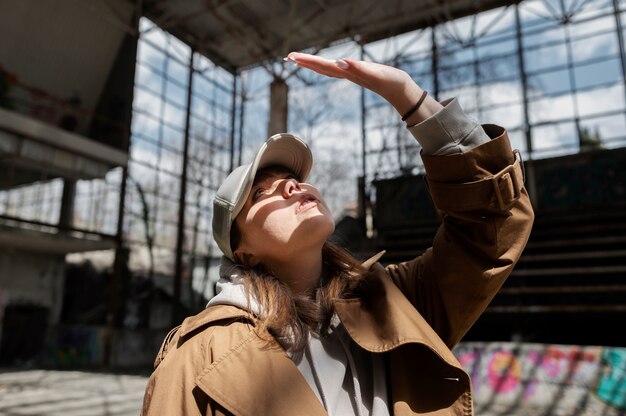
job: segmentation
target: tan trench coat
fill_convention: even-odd
[[[493,140],[462,154],[439,156],[422,156],[427,172],[430,190],[437,207],[446,214],[431,248],[422,255],[405,263],[383,267],[376,256],[364,264],[380,285],[367,303],[356,300],[336,300],[336,312],[353,340],[367,351],[386,354],[391,411],[396,415],[471,415],[473,411],[470,381],[451,351],[484,310],[510,273],[527,242],[534,216],[523,182],[523,171],[511,149],[506,132],[498,126],[484,125],[485,131]],[[155,362],[156,369],[149,380],[144,399],[143,415],[280,415],[321,416],[327,413],[289,356],[277,345],[270,347],[255,333],[250,314],[236,307],[223,305],[209,308],[187,319],[167,336]]]

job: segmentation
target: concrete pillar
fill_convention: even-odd
[[[70,228],[74,225],[73,222],[73,217],[74,205],[76,190],[76,181],[72,179],[64,179],[64,184],[63,188],[60,212],[58,224],[59,228],[64,229]]]
[[[270,86],[270,114],[268,126],[268,137],[277,133],[287,132],[288,100],[288,86],[283,79],[276,78]]]

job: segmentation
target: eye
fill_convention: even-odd
[[[265,191],[262,187],[258,187],[254,189],[252,193],[252,201],[254,202],[258,200],[263,194]]]

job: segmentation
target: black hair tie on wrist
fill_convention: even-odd
[[[405,113],[402,117],[402,121],[406,121],[410,116],[416,112],[421,105],[425,99],[427,95],[427,92],[428,91],[424,90],[420,98],[417,102],[414,107],[413,107]]]

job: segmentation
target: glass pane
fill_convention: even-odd
[[[565,69],[557,71],[544,73],[531,76],[528,77],[528,94],[529,98],[535,97],[560,95],[571,90],[569,75],[569,71]]]
[[[569,33],[572,38],[582,38],[597,33],[609,31],[610,33],[614,33],[615,29],[615,19],[614,14],[602,17],[583,22],[573,24],[569,26]]]
[[[444,45],[440,50],[439,59],[438,65],[442,68],[454,66],[459,65],[466,65],[471,62],[475,60],[475,53],[473,49],[468,47],[460,48],[455,44],[448,45]]]
[[[166,100],[181,107],[186,107],[187,93],[186,89],[172,82],[168,81],[166,85],[166,89],[165,96]]]
[[[496,37],[502,34],[508,34],[515,31],[515,12],[513,7],[502,7],[500,8],[485,11],[477,15],[477,23],[475,32],[481,34],[485,34],[483,38],[491,38]]]
[[[158,225],[155,233],[156,235],[155,241],[157,245],[168,248],[172,248],[172,249],[176,247],[177,229],[176,225],[164,222],[160,222]]]
[[[532,128],[533,157],[536,158],[546,157],[572,153],[578,151],[578,137],[576,127],[573,122],[562,123],[540,126],[536,126]]]
[[[156,48],[151,44],[140,39],[138,46],[137,59],[139,62],[162,71],[165,60],[165,54],[161,51]]]
[[[619,83],[609,87],[595,89],[591,91],[579,92],[576,97],[580,116],[583,116],[595,114],[600,114],[604,112],[608,112],[624,108],[624,89],[623,84]]]
[[[529,102],[529,122],[532,124],[554,120],[560,120],[574,117],[573,96],[569,94],[553,97],[549,97]]]
[[[185,112],[183,109],[168,103],[164,103],[163,121],[168,123],[171,127],[177,128],[184,129],[185,119]]]
[[[432,50],[431,35],[431,28],[426,28],[397,36],[399,45],[400,45],[403,55],[418,55],[428,53]]]
[[[159,123],[152,117],[137,111],[133,113],[131,129],[133,133],[144,137],[151,138],[156,141],[159,134]]]
[[[598,136],[603,147],[610,147],[624,141],[626,133],[626,117],[624,113],[605,117],[600,117],[588,119],[584,119],[580,121],[581,130],[586,129],[593,137]]]
[[[482,110],[482,115],[480,121],[482,123],[496,124],[504,127],[508,130],[516,128],[522,125],[523,119],[523,107],[521,103],[507,106],[497,106],[493,108]]]
[[[162,125],[162,133],[163,131],[162,139],[163,145],[174,151],[182,152],[184,147],[184,134],[182,130],[172,128],[166,125]]]
[[[136,66],[135,85],[143,87],[148,89],[154,92],[159,93],[162,88],[162,77],[151,67],[145,64],[139,63]],[[142,88],[136,88],[137,90]]]
[[[145,165],[152,166],[158,166],[158,160],[159,150],[157,145],[153,143],[137,137],[133,137],[133,143],[131,147],[131,158],[136,161],[141,162]],[[136,167],[133,169],[140,169],[142,168]]]
[[[522,154],[524,158],[527,158],[527,152],[526,139],[525,135],[522,130],[518,129],[513,130],[507,130],[512,149],[518,149]]]
[[[521,83],[513,82],[507,83],[503,82],[501,83],[497,83],[485,85],[481,85],[480,89],[481,91],[481,105],[484,107],[490,106],[496,104],[505,104],[518,103],[523,101]]]
[[[168,50],[173,57],[179,61],[186,64],[190,60],[191,50],[189,46],[173,36],[168,36],[169,46]]]
[[[543,46],[539,48],[526,49],[524,53],[524,61],[527,72],[531,72],[540,69],[553,67],[567,64],[567,53],[565,45],[561,43],[562,44]]]
[[[610,82],[617,82],[622,79],[621,61],[617,59],[606,61],[588,65],[579,66],[574,68],[576,84],[578,88],[583,88],[601,84],[606,84]]]
[[[572,54],[574,62],[576,62],[603,57],[613,56],[619,54],[619,48],[617,40],[617,37],[614,32],[591,36],[590,37],[572,42]]]
[[[535,29],[525,32],[522,41],[524,48],[537,47],[551,43],[562,43],[565,39],[565,33],[562,26],[558,25],[555,23],[550,23],[552,27],[541,30]]]
[[[178,215],[179,206],[179,202],[177,198],[179,197],[178,193],[170,195],[173,198],[161,198],[159,208],[159,216],[170,221],[177,221]],[[173,182],[170,178],[169,182]],[[164,182],[166,185],[168,182]]]
[[[580,3],[576,3],[579,5],[580,9],[573,17],[574,21],[584,20],[592,18],[613,11],[613,7],[612,0],[594,0]]]
[[[214,110],[211,106],[209,102],[202,98],[194,95],[191,101],[192,123],[193,126],[194,119],[207,123],[211,123],[213,120],[213,114]]]
[[[440,97],[442,101],[448,99],[456,97],[462,107],[466,112],[474,110],[477,106],[477,89],[473,86],[466,86],[462,87],[452,88],[441,92]]]
[[[189,69],[187,65],[170,58],[168,61],[167,70],[167,74],[169,79],[173,80],[179,84],[179,85],[186,86],[188,85],[188,77]]]
[[[514,79],[519,78],[519,65],[517,55],[509,55],[500,58],[481,61],[479,65],[479,82],[483,83],[491,81],[509,79]]]
[[[517,51],[517,38],[510,38],[499,42],[492,42],[482,45],[479,41],[477,48],[479,58],[483,59],[494,56],[507,55],[511,55]]]
[[[476,82],[474,65],[466,65],[460,66],[461,65],[442,70],[439,71],[439,83],[441,91],[464,85],[474,84]]]
[[[413,77],[427,73],[432,70],[432,60],[429,58],[425,59],[413,60],[409,62],[402,65],[402,69],[403,69],[407,72]]]

